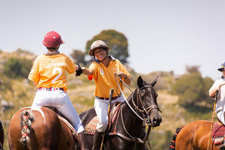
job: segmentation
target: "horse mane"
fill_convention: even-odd
[[[24,110],[23,112],[22,110],[21,117],[21,125],[22,129],[21,132],[22,138],[21,136],[20,141],[26,149],[30,149],[29,145],[30,141],[30,136],[29,138],[30,132],[31,128],[32,130],[31,124],[34,120],[34,116],[31,110]]]

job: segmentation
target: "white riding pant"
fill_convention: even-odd
[[[78,133],[82,132],[84,129],[82,125],[81,119],[80,119],[78,114],[75,109],[71,101],[66,92],[65,92],[61,90],[53,91],[48,91],[42,90],[37,92],[33,102],[32,107],[47,106],[52,106],[56,108],[60,113],[68,119],[74,128],[77,132]]]
[[[97,97],[95,97],[95,103],[94,105],[95,109],[99,122],[98,121],[96,130],[99,132],[105,132],[106,128],[107,130],[108,122],[108,112],[109,100],[104,100],[100,99]],[[116,99],[111,101],[111,105],[112,104],[116,102],[124,102],[125,100],[123,96],[121,96]]]
[[[225,116],[223,111],[219,111],[218,113],[217,111],[217,117],[225,126],[225,117],[224,119]]]

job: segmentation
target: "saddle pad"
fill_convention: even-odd
[[[85,135],[86,134],[90,134],[93,135],[96,129],[97,125],[97,124],[99,121],[96,115],[93,119],[92,117],[92,119],[86,126],[84,130]]]
[[[213,126],[212,133],[212,139],[216,145],[218,144],[222,144],[224,138],[225,132],[225,126],[224,125],[217,122],[215,122]]]
[[[215,122],[213,126],[212,133],[212,138],[223,137],[224,137],[225,131],[225,126],[222,124],[217,123],[219,122]]]

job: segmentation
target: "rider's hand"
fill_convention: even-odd
[[[126,79],[128,76],[127,74],[120,71],[116,72],[115,74],[121,77],[122,78]]]
[[[78,67],[75,73],[75,76],[80,76],[82,73],[83,72],[80,66],[78,65],[77,64]]]

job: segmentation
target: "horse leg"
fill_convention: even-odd
[[[4,138],[4,131],[1,120],[0,122],[0,143],[2,146],[3,148]],[[1,148],[1,147],[0,146],[0,148]]]
[[[94,136],[94,141],[92,150],[99,150],[101,145],[102,137],[104,133],[105,132],[98,132],[96,129]]]
[[[83,141],[85,141],[85,139],[84,132],[80,132],[79,134],[78,132],[78,142],[80,146],[81,150],[85,150],[84,146]]]
[[[4,137],[4,130],[2,126],[0,126],[0,146],[1,144],[3,149]],[[0,147],[1,149],[1,145]]]

